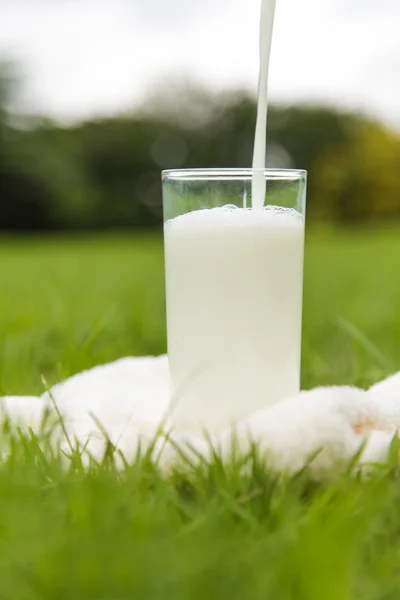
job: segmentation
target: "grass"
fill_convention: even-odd
[[[4,457],[0,463],[0,600],[129,600],[179,600],[207,598],[297,600],[397,600],[400,596],[400,577],[398,443],[395,438],[388,463],[367,480],[346,473],[334,484],[311,483],[306,470],[293,478],[273,474],[260,461],[256,449],[223,465],[216,455],[210,464],[182,468],[163,477],[148,456],[141,456],[121,473],[114,468],[112,451],[86,471],[76,451],[68,459],[49,447],[46,437],[16,431],[5,424],[0,440]],[[85,368],[129,354],[161,353],[166,349],[162,245],[157,237],[108,237],[88,239],[30,240],[0,240],[0,393],[41,393],[43,375],[50,384]],[[309,231],[306,257],[302,380],[304,388],[329,383],[353,383],[365,386],[400,368],[400,230],[396,227],[379,230]]]

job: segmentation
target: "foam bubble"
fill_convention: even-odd
[[[232,205],[225,205],[221,207],[216,207],[209,209],[201,209],[183,214],[165,222],[165,232],[172,228],[176,231],[178,229],[183,231],[206,228],[247,227],[297,227],[304,225],[304,218],[299,212],[292,208],[288,208],[270,205],[265,207],[261,210],[249,208],[243,208]]]

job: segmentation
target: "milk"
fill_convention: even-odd
[[[232,424],[250,413],[299,392],[304,226],[303,216],[291,209],[264,206],[267,191],[264,171],[266,159],[266,135],[269,62],[276,0],[262,0],[260,27],[260,69],[258,87],[258,101],[253,160],[251,209],[247,209],[247,189],[243,196],[243,208],[222,207],[188,212],[167,221],[164,228],[166,276],[168,350],[175,408],[175,428],[191,431],[205,429],[212,432]]]
[[[304,218],[294,210],[271,207],[258,210],[239,208],[220,207],[211,209],[192,211],[165,222],[165,251],[168,341],[168,350],[174,395],[176,427],[189,430],[205,428],[213,432],[227,426],[253,411],[299,392]]]
[[[267,120],[268,98],[268,82],[269,66],[275,10],[275,0],[262,0],[260,24],[260,60],[258,90],[257,115],[254,144],[253,158],[252,195],[252,208],[261,208],[264,204],[266,189],[266,182],[263,171],[266,164],[266,134]]]

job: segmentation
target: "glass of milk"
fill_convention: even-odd
[[[162,175],[163,191],[168,350],[172,387],[175,430],[190,431],[208,430],[211,434],[233,424],[250,413],[299,392],[304,234],[306,195],[306,172],[301,170],[261,170],[256,173],[251,169],[165,170]],[[252,184],[261,177],[265,178],[266,188],[264,207],[259,201],[252,206]]]

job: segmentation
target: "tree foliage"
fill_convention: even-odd
[[[254,99],[244,92],[212,96],[200,89],[184,88],[159,90],[155,97],[133,113],[76,124],[67,127],[42,119],[11,119],[7,91],[7,77],[0,77],[0,176],[1,198],[0,230],[141,228],[161,225],[161,199],[160,171],[165,168],[192,167],[243,167],[251,165],[256,107]],[[310,219],[327,219],[342,222],[400,214],[400,137],[372,120],[330,108],[317,106],[271,106],[268,119],[269,124],[267,166],[279,168],[298,167],[309,171],[308,214]]]

